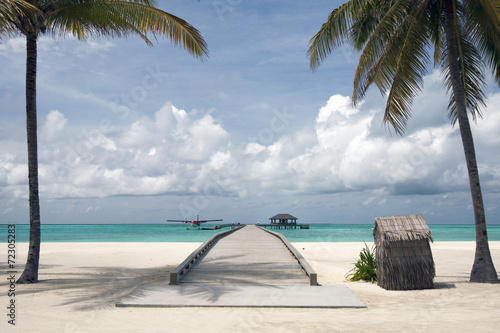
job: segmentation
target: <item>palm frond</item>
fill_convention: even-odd
[[[15,18],[20,10],[17,4],[17,0],[13,0],[15,1],[10,1],[0,2],[0,35],[5,34],[11,33],[15,30],[15,26],[12,22]]]
[[[78,0],[78,2],[71,1],[67,4],[56,9],[48,14],[47,23],[51,30],[66,33],[72,34],[80,39],[85,39],[89,36],[121,37],[133,34],[139,35],[148,45],[152,44],[147,34],[151,34],[155,37],[160,36],[168,38],[176,45],[180,44],[195,57],[202,58],[208,55],[208,50],[205,42],[198,30],[182,19],[156,8],[142,3],[154,3],[154,1],[148,0],[125,1],[113,0],[104,1],[92,0]]]
[[[490,23],[493,24],[496,30],[500,32],[500,0],[469,0],[463,4],[468,8],[474,7],[481,10],[485,12],[487,16],[491,19]]]
[[[475,0],[470,0],[464,3],[463,15],[465,28],[470,36],[472,43],[478,46],[478,50],[492,71],[497,83],[500,83],[500,17],[499,19],[500,8],[496,10],[490,1]]]
[[[441,57],[441,53],[443,49],[444,33],[444,19],[442,14],[443,12],[443,2],[440,0],[429,0],[426,7],[427,11],[429,26],[429,32],[431,40],[434,46],[433,61],[435,67],[440,63]]]
[[[0,3],[0,39],[3,34],[11,36],[15,32],[20,30],[20,20],[28,20],[30,19],[35,20],[40,13],[40,11],[34,6],[26,1],[22,0],[2,0]]]
[[[410,111],[414,97],[421,89],[429,61],[428,46],[430,39],[425,8],[429,1],[398,0],[383,16],[367,42],[359,61],[354,80],[353,101],[355,103],[362,99],[371,84],[375,83],[383,95],[390,90],[383,122],[391,125],[398,134],[403,134],[407,121],[411,115]]]
[[[459,30],[460,35],[457,41],[459,53],[459,59],[462,88],[464,92],[467,111],[471,113],[474,121],[476,121],[478,117],[482,117],[481,107],[485,106],[485,93],[486,81],[483,71],[484,63],[480,53],[473,43],[470,40],[470,36],[462,29]],[[449,62],[449,56],[445,50],[442,56],[442,71],[447,91],[450,95],[449,110],[449,114],[452,124],[455,124],[457,120],[456,107],[456,97],[453,92]]]
[[[428,27],[425,6],[425,2],[420,5],[416,13],[411,18],[404,44],[401,50],[401,54],[399,58],[388,98],[384,115],[384,123],[391,125],[398,134],[403,135],[407,122],[411,115],[411,108],[415,97],[421,90],[423,86],[423,77],[427,73],[430,60],[428,52],[430,41],[431,41]]]
[[[406,25],[405,22],[408,16],[408,8],[411,2],[407,0],[399,0],[392,7],[388,9],[381,19],[374,18],[377,23],[375,28],[370,34],[359,60],[354,79],[353,102],[357,105],[357,101],[362,99],[370,85],[377,80],[380,91],[384,93],[390,88],[395,71],[395,67],[400,53],[400,49],[404,43]],[[353,31],[354,38],[359,40],[354,43],[363,43],[364,41],[358,39],[365,39],[365,37],[359,36],[354,31],[359,29],[355,24]],[[364,16],[368,17],[373,16],[367,12]]]
[[[387,22],[387,13],[391,17],[398,18],[394,15],[395,9],[399,10],[405,7],[394,5],[402,1],[394,0],[371,0],[364,8],[362,12],[352,26],[350,33],[352,45],[355,50],[362,50],[371,38],[375,30],[382,28],[387,28],[387,25],[378,26],[380,22],[385,21]],[[391,27],[392,30],[394,27]]]
[[[370,1],[371,0],[350,0],[350,1],[333,10],[330,14],[327,20],[321,27],[319,31],[310,39],[307,54],[310,59],[310,68],[314,70],[319,67],[326,58],[334,49],[343,45],[350,37],[351,26],[355,22],[357,18]]]

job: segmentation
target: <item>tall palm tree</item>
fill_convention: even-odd
[[[473,140],[468,115],[468,111],[474,120],[481,115],[480,107],[485,104],[486,71],[490,69],[496,82],[500,84],[500,12],[498,0],[351,0],[332,11],[327,20],[310,42],[308,53],[312,70],[316,69],[336,47],[348,43],[361,54],[355,75],[352,100],[355,105],[363,98],[370,85],[374,83],[383,94],[389,93],[384,116],[384,123],[390,125],[401,136],[411,114],[412,102],[423,86],[423,77],[427,73],[431,61],[440,66],[444,76],[444,81],[450,95],[449,114],[453,125],[458,121],[468,171],[476,228],[476,252],[470,278],[471,282],[499,282],[489,249],[483,201]]]
[[[195,57],[202,58],[208,55],[206,44],[198,30],[182,19],[156,8],[156,0],[2,0],[0,15],[1,34],[10,36],[13,29],[26,36],[27,52],[26,89],[26,107],[29,185],[30,225],[29,251],[25,269],[17,283],[34,283],[38,281],[38,273],[40,249],[40,215],[38,185],[37,126],[36,93],[37,51],[37,41],[40,36],[46,34],[59,35],[73,35],[82,41],[92,36],[113,37],[122,37],[130,35],[138,35],[149,45],[153,45],[147,35],[168,37],[174,44],[180,44]],[[36,7],[36,13],[32,11],[31,7]]]

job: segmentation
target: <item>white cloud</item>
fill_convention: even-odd
[[[231,153],[229,152],[224,152],[218,151],[212,155],[210,159],[212,167],[216,170],[220,169],[227,163],[231,160]]]
[[[111,41],[107,40],[89,40],[83,43],[80,43],[80,47],[77,48],[78,56],[83,57],[85,57],[93,53],[99,52],[106,51],[115,47],[116,47],[115,43]]]
[[[3,40],[0,44],[0,53],[5,53],[3,54],[9,55],[13,53],[16,54],[25,53],[26,51],[26,38],[22,37],[18,37],[14,38],[8,39]]]
[[[499,107],[500,103],[500,93],[496,93],[489,96],[487,103],[488,107],[484,110],[483,115],[483,119],[478,119],[477,124],[472,123],[472,129],[474,134],[475,140],[487,146],[492,147],[498,147],[500,144],[500,135],[498,135],[498,130],[500,127],[500,112],[498,112]]]
[[[385,204],[385,194],[402,195],[444,193],[467,189],[468,182],[458,130],[443,121],[419,128],[415,128],[405,137],[393,137],[379,130],[383,105],[379,102],[355,108],[347,96],[334,95],[318,111],[313,128],[305,127],[295,132],[283,135],[268,144],[253,142],[241,145],[231,142],[229,134],[221,123],[216,122],[212,115],[195,112],[189,113],[167,103],[151,116],[142,115],[127,126],[115,124],[106,129],[75,126],[61,111],[50,111],[41,127],[40,170],[41,193],[47,198],[83,198],[128,195],[134,196],[167,194],[241,197],[292,194],[303,195],[346,192],[373,193],[360,203],[366,206]],[[1,192],[16,197],[26,197],[26,165],[24,153],[22,159],[6,149],[0,160],[0,182],[9,186]],[[491,107],[485,114],[488,120],[474,126],[480,151],[497,151],[498,145],[495,129],[500,126],[500,110]],[[479,160],[485,188],[495,191],[500,183],[499,161],[497,154],[488,154],[487,158]],[[416,121],[424,123],[421,119],[433,110],[414,114]],[[489,103],[496,103],[499,95],[492,95]]]
[[[459,190],[467,190],[468,182],[458,128],[453,128],[442,120],[429,127],[415,128],[405,137],[381,135],[374,126],[380,119],[383,105],[363,105],[364,113],[353,107],[348,97],[335,95],[320,109],[316,119],[314,144],[309,139],[307,148],[301,147],[299,139],[292,134],[283,137],[267,147],[267,155],[257,155],[251,167],[251,176],[254,181],[260,181],[261,187],[287,193],[310,193],[379,190],[395,194],[428,194]],[[500,162],[496,156],[489,160],[481,167],[482,173],[488,173],[488,184],[493,184],[499,181],[496,165]],[[426,123],[421,119],[434,112],[441,112],[442,103],[437,100],[434,109],[414,114],[417,122]],[[483,127],[482,141],[495,134],[489,133],[500,125],[495,124]],[[492,114],[488,114],[494,124],[500,111],[490,110]],[[488,141],[498,149],[494,138]],[[427,103],[427,107],[431,107],[432,103]]]
[[[203,188],[207,182],[212,182],[213,174],[221,171],[232,158],[227,146],[228,133],[209,115],[192,116],[168,103],[151,117],[142,116],[128,127],[110,126],[110,131],[105,131],[98,127],[92,128],[74,126],[60,111],[50,111],[42,125],[41,136],[44,140],[39,147],[39,167],[41,191],[45,197],[55,198],[72,197],[104,197],[116,195],[150,195],[173,192],[181,194],[190,191],[196,191]],[[25,186],[27,177],[25,164],[15,164],[11,155],[5,155],[1,161],[0,180],[11,185]],[[26,191],[22,190],[18,195],[25,195]]]
[[[28,174],[28,170],[27,165],[21,164],[16,165],[10,164],[3,167],[8,170],[7,181],[6,180],[7,185],[27,185]]]
[[[93,207],[94,206],[90,206],[82,212],[84,213],[82,214],[87,214],[93,212],[101,210],[99,206]]]
[[[266,148],[266,147],[258,143],[251,142],[253,143],[248,143],[245,148],[244,153],[247,154],[255,155],[265,150]]]
[[[44,123],[41,130],[40,136],[41,140],[47,141],[48,142],[52,142],[56,140],[62,132],[67,122],[67,118],[61,113],[57,110],[51,110],[47,115]]]

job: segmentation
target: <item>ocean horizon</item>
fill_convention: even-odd
[[[214,234],[227,229],[211,230],[187,230],[188,224],[60,224],[42,224],[42,242],[204,242]],[[282,234],[291,242],[373,242],[373,224],[319,224],[309,224],[311,229],[271,229]],[[434,241],[475,241],[475,225],[429,225]],[[29,224],[15,224],[16,242],[29,242]],[[487,225],[489,241],[500,241],[500,225]],[[7,240],[8,224],[0,224],[0,236]],[[205,226],[213,226],[218,224],[207,224]]]

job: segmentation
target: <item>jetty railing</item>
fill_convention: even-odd
[[[216,241],[225,236],[237,230],[241,229],[245,225],[239,225],[235,228],[220,232],[212,236],[199,247],[188,256],[183,262],[170,273],[170,285],[177,285],[180,281],[194,265],[213,245],[215,245]]]
[[[276,232],[260,227],[262,229],[280,239],[289,250],[291,252],[292,256],[296,258],[299,264],[302,268],[310,280],[310,286],[318,286],[317,278],[317,274],[314,270],[296,248],[282,235]]]

